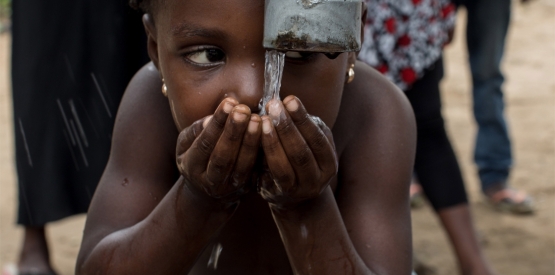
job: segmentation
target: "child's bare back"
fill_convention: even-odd
[[[258,102],[262,95],[264,52],[261,42],[264,1],[247,0],[223,1],[193,0],[166,0],[164,5],[154,9],[144,18],[152,63],[145,66],[130,83],[120,107],[114,132],[111,156],[90,208],[77,267],[77,274],[206,274],[409,274],[411,264],[411,238],[408,188],[415,147],[415,128],[410,107],[400,92],[376,72],[359,62],[355,67],[356,79],[346,85],[346,72],[355,61],[355,54],[342,54],[332,60],[321,54],[306,56],[289,55],[284,69],[281,93],[284,102],[269,102],[269,116],[258,116]]]

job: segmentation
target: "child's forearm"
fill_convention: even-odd
[[[304,203],[293,210],[284,210],[271,206],[273,216],[286,249],[294,274],[373,274],[360,257],[352,243],[344,224],[329,186],[319,197]]]
[[[200,196],[191,191],[185,184],[181,178],[148,217],[133,226],[111,233],[102,239],[91,251],[86,259],[80,260],[81,264],[77,268],[77,274],[186,274],[193,266],[196,260],[206,246],[233,214],[237,205],[223,205]]]

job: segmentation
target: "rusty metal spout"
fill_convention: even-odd
[[[333,53],[356,51],[360,50],[361,44],[360,34],[361,30],[362,2],[358,0],[265,0],[265,21],[263,46],[268,49],[273,49],[285,51],[295,51]]]

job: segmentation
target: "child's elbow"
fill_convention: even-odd
[[[105,257],[98,257],[97,253],[93,253],[95,249],[91,249],[85,246],[82,246],[79,252],[76,263],[75,270],[75,274],[78,275],[104,274],[108,274],[108,272],[102,268],[105,266],[100,260],[100,259]]]

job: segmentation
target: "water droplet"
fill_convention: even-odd
[[[246,46],[244,44],[243,49],[246,49]]]
[[[217,266],[220,255],[223,249],[222,245],[219,243],[215,245],[214,245],[212,249],[211,255],[209,259],[208,264],[207,266],[213,268],[215,271],[217,268]]]
[[[228,94],[226,93],[225,92],[224,97],[228,97]]]
[[[255,63],[252,63],[251,65],[254,69],[256,67]]]
[[[125,187],[129,185],[129,180],[126,178],[125,177],[121,185]]]

